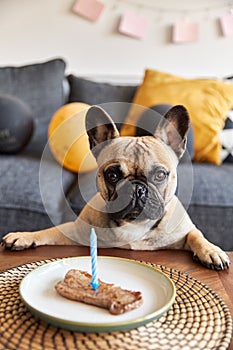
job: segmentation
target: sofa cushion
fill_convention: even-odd
[[[188,213],[196,227],[201,230],[205,237],[212,243],[217,245],[226,251],[233,251],[233,236],[232,227],[233,207],[214,206],[198,205],[193,205],[191,204],[188,209]]]
[[[80,78],[73,75],[69,75],[67,79],[70,84],[70,89],[69,102],[81,102],[86,103],[90,105],[100,105],[112,118],[116,124],[119,130],[124,123],[126,115],[127,115],[133,98],[136,90],[137,86],[127,85],[116,85],[102,82],[98,82],[92,81],[88,79]]]
[[[233,230],[232,226],[233,210],[233,188],[232,184],[233,174],[233,165],[225,163],[220,166],[209,164],[205,164],[193,163],[192,166],[185,164],[180,164],[178,168],[178,186],[177,195],[181,200],[188,212],[195,225],[201,230],[207,239],[216,244],[221,246],[225,250],[233,250]]]
[[[54,59],[46,62],[16,67],[0,67],[0,94],[8,94],[16,96],[30,106],[35,122],[35,127],[34,134],[26,150],[37,153],[41,153],[47,141],[47,129],[50,119],[56,110],[65,102],[63,90],[63,85],[65,66],[65,62],[61,59]]]
[[[67,79],[70,85],[70,89],[69,102],[83,102],[92,105],[107,103],[112,102],[123,102],[130,103],[132,100],[136,91],[137,86],[123,85],[115,85],[101,82],[97,82],[82,78],[74,76],[75,75],[69,75]]]
[[[97,170],[93,170],[93,171],[83,174],[85,173],[80,173],[76,179],[76,180],[67,197],[71,207],[74,212],[78,215],[89,200],[98,192],[97,185]]]
[[[182,201],[186,205],[201,205],[213,207],[213,206],[228,207],[233,207],[233,188],[232,184],[233,174],[233,165],[228,163],[218,166],[206,163],[200,164],[195,162],[190,164],[179,164],[178,169],[178,196],[180,196]]]
[[[191,204],[196,205],[196,204],[203,205],[212,206],[229,207],[233,207],[233,188],[232,184],[233,174],[233,166],[230,164],[223,164],[221,167],[209,164],[201,164],[194,163],[193,166],[194,179],[194,183],[193,194]]]
[[[27,157],[20,154],[16,156],[10,156],[0,155],[0,161],[1,165],[0,170],[0,176],[1,180],[0,185],[1,198],[0,207],[0,223],[1,235],[5,233],[9,230],[18,231],[36,230],[51,226],[51,224],[59,224],[67,219],[65,216],[67,212],[65,195],[73,183],[75,175],[61,168],[59,164],[52,157],[47,157],[41,162],[33,157]]]

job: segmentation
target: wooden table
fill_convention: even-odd
[[[134,251],[115,248],[113,249],[99,249],[97,254],[105,256],[114,256],[157,263],[189,274],[206,284],[218,293],[231,310],[231,314],[233,315],[233,265],[228,269],[224,271],[219,272],[205,268],[197,262],[193,261],[191,252],[170,250],[150,251]],[[46,246],[28,250],[11,252],[0,248],[0,272],[16,266],[35,261],[51,258],[89,255],[89,248],[85,247],[65,246]],[[233,264],[233,259],[233,252],[228,252],[228,254]],[[233,337],[229,349],[233,350]]]

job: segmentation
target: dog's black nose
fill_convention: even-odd
[[[136,185],[136,193],[139,198],[145,196],[147,196],[148,190],[146,185],[145,185],[140,184]]]
[[[134,191],[136,198],[142,200],[144,203],[148,197],[148,187],[146,183],[136,181],[134,182],[133,183]]]

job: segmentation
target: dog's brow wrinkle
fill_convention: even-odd
[[[132,148],[134,145],[132,141],[133,140],[129,140],[128,144],[125,145],[125,152],[126,152],[130,149],[128,148]]]
[[[143,139],[144,138],[138,138],[135,146],[135,163],[136,163],[138,159],[143,159],[145,165],[147,162],[147,156],[150,156],[151,152],[151,150],[149,146],[147,144]]]
[[[144,153],[145,152],[148,154],[152,153],[151,152],[151,148],[148,143],[148,142],[149,141],[145,142],[145,138],[138,138],[137,142],[138,148],[139,149],[142,151],[142,149]]]

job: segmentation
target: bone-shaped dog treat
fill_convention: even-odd
[[[89,273],[76,269],[72,269],[67,272],[65,276],[64,281],[59,281],[55,286],[56,291],[62,296],[67,298],[73,300],[89,304],[108,309],[112,314],[117,315],[124,313],[137,308],[142,305],[143,301],[142,297],[142,293],[138,291],[127,290],[113,284],[106,283],[102,281],[100,285],[96,291],[92,288],[90,284],[92,277]]]

